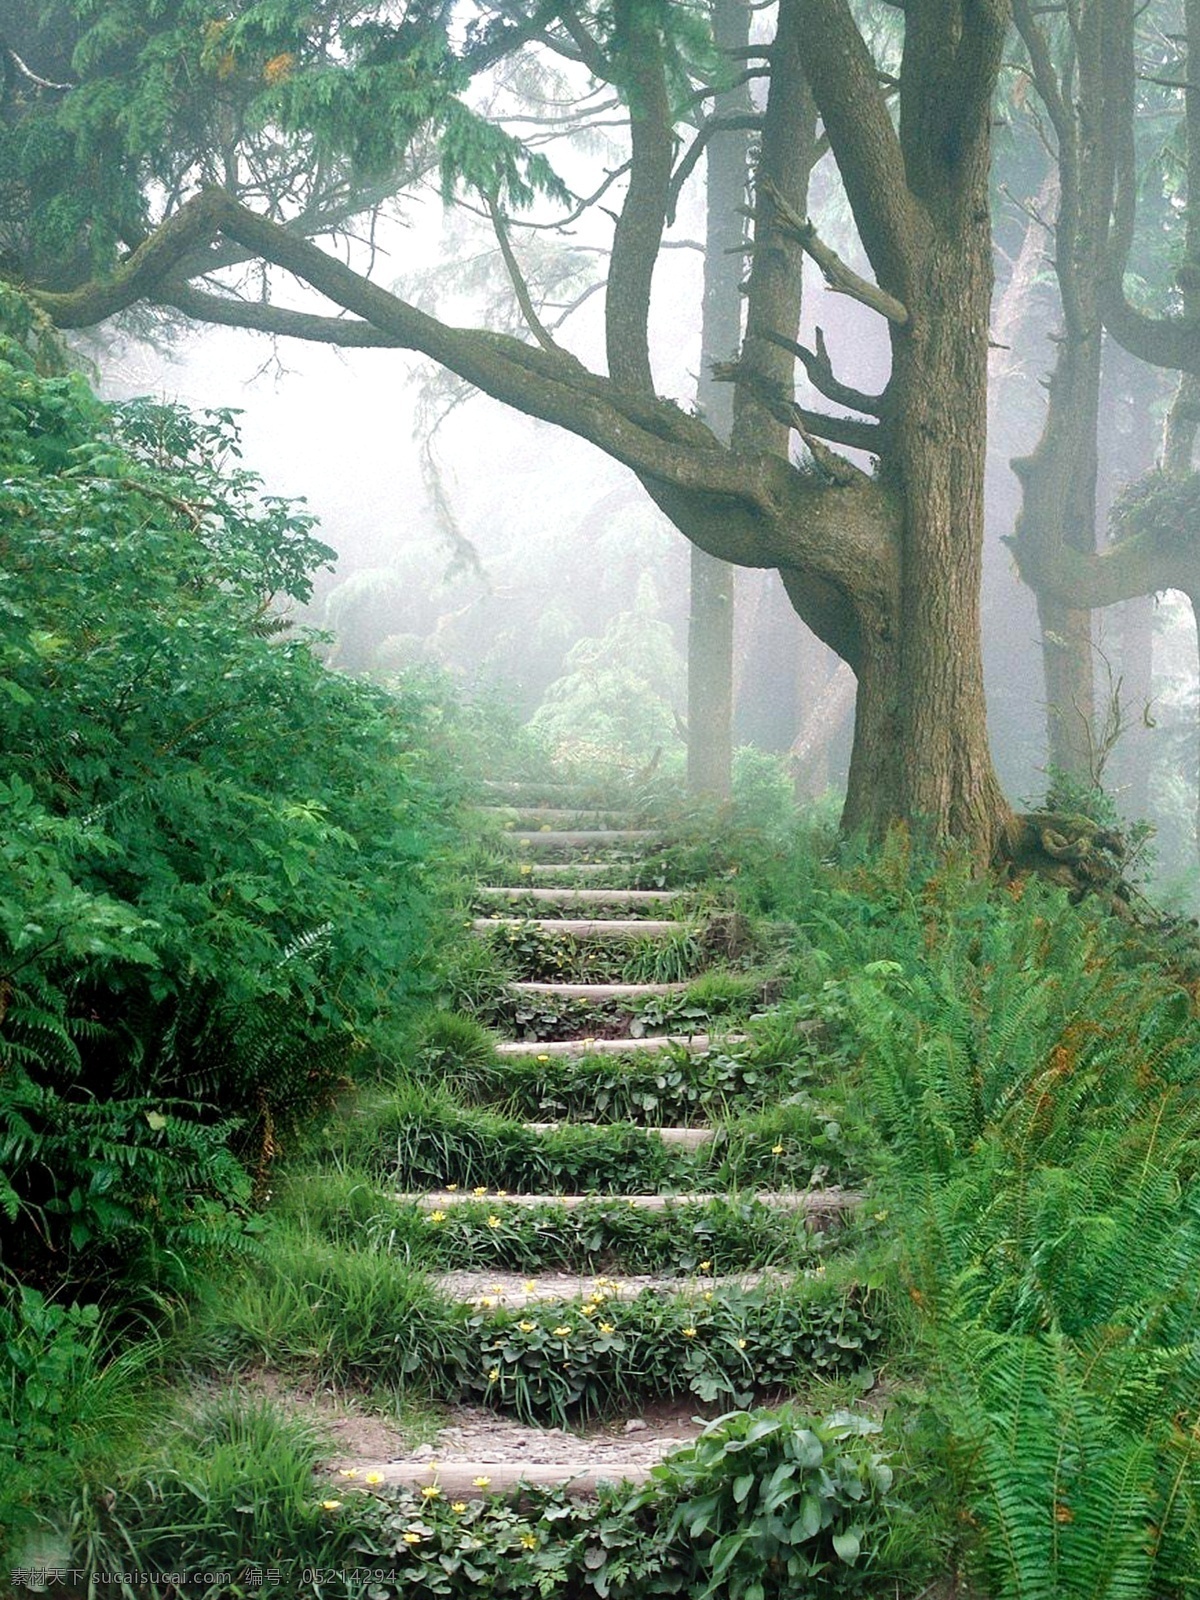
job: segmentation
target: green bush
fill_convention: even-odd
[[[430,984],[440,909],[429,861],[444,833],[448,788],[430,756],[419,696],[400,699],[324,670],[305,636],[288,628],[285,608],[309,596],[313,569],[330,558],[303,509],[266,495],[238,462],[237,430],[227,412],[198,418],[144,401],[113,411],[96,402],[79,376],[45,373],[17,335],[20,307],[7,292],[0,306],[0,794],[7,818],[0,856],[0,1197],[10,1224],[4,1267],[35,1280],[45,1271],[99,1286],[115,1270],[147,1280],[150,1264],[181,1263],[205,1206],[229,1207],[244,1198],[218,1150],[228,1140],[261,1174],[290,1128],[389,1037],[402,1006]],[[73,1150],[65,1131],[84,1130]]]

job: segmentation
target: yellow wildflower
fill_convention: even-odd
[[[593,1301],[583,1305],[580,1312],[586,1317],[594,1316],[599,1307]]]
[[[421,1490],[422,1498],[428,1501],[432,1501],[441,1497],[441,1488],[434,1484],[424,1486]]]
[[[457,1193],[459,1186],[457,1183],[451,1183],[446,1186],[446,1192],[451,1193]]]
[[[487,1186],[478,1186],[473,1189],[473,1194],[476,1196],[483,1196],[487,1194]]]
[[[467,1509],[467,1504],[463,1501],[456,1501],[450,1504],[452,1512],[459,1514],[465,1513]]]
[[[420,1532],[415,1530],[410,1529],[403,1534],[402,1538],[404,1543],[411,1545],[417,1545],[421,1540],[422,1536]]]
[[[567,1338],[571,1335],[573,1330],[571,1326],[567,1325],[561,1325],[552,1330],[554,1337]]]
[[[445,1212],[440,1210],[435,1210],[430,1215],[429,1220],[431,1224],[436,1225],[440,1224],[445,1221],[446,1216]]]
[[[322,1509],[329,1511],[333,1511],[339,1508],[342,1503],[340,1500],[328,1499],[321,1502]]]
[[[352,1468],[348,1469],[339,1469],[339,1475],[347,1479],[353,1479],[357,1477],[358,1473],[357,1469]]]
[[[713,1293],[710,1291],[706,1291],[701,1298],[706,1302],[712,1302],[713,1298]]]
[[[548,1053],[541,1053],[536,1056],[536,1060],[543,1063],[549,1061],[550,1057]]]
[[[711,1259],[699,1262],[699,1272],[706,1273],[711,1271],[712,1265]]]
[[[384,1473],[376,1471],[372,1471],[365,1474],[364,1478],[364,1482],[370,1485],[376,1485],[384,1482]]]
[[[601,1323],[599,1326],[599,1331],[603,1334],[610,1334],[614,1332],[614,1326],[610,1323]]]
[[[528,875],[532,873],[532,866],[526,862],[520,865],[520,871],[522,875]]]
[[[500,1377],[500,1371],[499,1367],[493,1367],[489,1370],[488,1377],[489,1383],[494,1383],[498,1381]]]
[[[490,1486],[491,1482],[490,1477],[484,1476],[473,1478],[473,1486],[479,1489],[485,1489]]]
[[[518,1324],[520,1330],[524,1333],[528,1333],[535,1331],[536,1325],[534,1322],[526,1320]]]
[[[538,1546],[538,1541],[535,1535],[529,1533],[521,1535],[521,1544],[525,1549],[530,1551],[535,1550]]]
[[[501,1220],[499,1216],[493,1213],[488,1216],[487,1221],[488,1228],[496,1229],[502,1226]]]
[[[772,1148],[772,1154],[777,1156],[784,1154],[784,1145],[781,1143],[777,1143]]]
[[[526,1293],[533,1293],[536,1289],[536,1280],[524,1280],[522,1285],[523,1289]]]
[[[491,1295],[485,1295],[480,1297],[479,1303],[483,1309],[491,1309],[495,1307],[497,1303],[496,1297]]]
[[[688,1339],[696,1337],[697,1331],[694,1326],[692,1327],[688,1327],[682,1330],[683,1337]]]
[[[497,1197],[502,1198],[506,1198],[509,1192],[505,1189],[497,1189]]]
[[[747,1340],[744,1338],[739,1338],[737,1342],[737,1347],[742,1350],[746,1349],[747,1345]]]

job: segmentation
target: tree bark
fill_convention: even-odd
[[[740,293],[749,143],[745,129],[725,128],[713,133],[706,144],[706,230],[700,364],[697,397],[700,410],[719,439],[728,445],[733,430],[733,398],[729,386],[716,381],[714,366],[735,359],[741,342],[742,301]],[[692,546],[688,640],[688,791],[726,801],[732,794],[734,613],[736,588],[734,566]],[[745,0],[712,0],[713,41],[722,52],[744,51],[749,41],[751,12]],[[714,95],[712,118],[733,120],[746,117],[752,108],[748,86],[743,83]]]

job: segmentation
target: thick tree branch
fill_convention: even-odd
[[[720,446],[703,423],[675,406],[592,373],[562,349],[545,350],[504,334],[450,327],[398,298],[307,241],[245,208],[222,190],[210,190],[189,203],[145,244],[112,283],[87,286],[71,295],[33,295],[34,300],[63,326],[87,326],[143,299],[157,300],[231,324],[346,345],[385,344],[426,355],[497,400],[583,437],[638,474],[657,497],[671,500],[691,539],[713,554],[739,564],[803,568],[848,594],[871,591],[895,596],[901,513],[892,491],[862,476],[853,484],[832,488],[771,455],[737,455]],[[317,317],[205,295],[170,280],[171,257],[184,258],[202,239],[220,234],[306,283],[359,321]]]
[[[1189,545],[1187,541],[1160,541],[1147,534],[1118,541],[1101,553],[1080,551],[1065,544],[1041,550],[1033,543],[1012,538],[1008,542],[1024,579],[1040,592],[1050,592],[1062,605],[1090,610],[1173,589],[1200,595],[1200,544]]]
[[[904,302],[925,229],[924,220],[909,190],[903,156],[874,60],[851,13],[848,0],[781,0],[781,11],[795,8],[799,23],[804,70],[822,117],[861,238],[880,285]]]
[[[653,384],[649,350],[649,322],[652,279],[666,221],[673,156],[673,123],[663,43],[655,15],[639,0],[616,0],[614,15],[619,58],[630,101],[631,170],[625,200],[614,231],[606,306],[606,342],[609,374],[617,383],[651,392]]]

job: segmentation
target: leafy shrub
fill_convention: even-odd
[[[282,608],[309,595],[312,570],[330,557],[303,510],[267,495],[237,463],[237,430],[226,412],[198,418],[144,401],[114,412],[98,405],[79,376],[43,374],[24,342],[0,330],[0,794],[7,820],[0,860],[0,1140],[7,1180],[0,1201],[20,1229],[5,1264],[29,1277],[85,1275],[97,1285],[140,1252],[138,1272],[181,1251],[199,1206],[238,1204],[237,1185],[216,1152],[228,1137],[261,1175],[286,1133],[363,1060],[365,1044],[385,1045],[398,1010],[429,981],[438,907],[429,861],[447,796],[439,768],[418,751],[423,725],[414,705],[325,671],[304,636],[288,631]],[[76,1121],[88,1134],[70,1155],[62,1132]]]
[[[671,1548],[684,1552],[686,1592],[698,1600],[771,1600],[797,1594],[845,1596],[873,1585],[872,1556],[884,1542],[893,1472],[876,1447],[881,1424],[848,1412],[837,1412],[822,1422],[799,1417],[794,1411],[738,1411],[710,1425],[695,1443],[652,1470],[652,1485],[633,1503],[652,1504],[661,1494],[671,1507],[663,1537]]]

